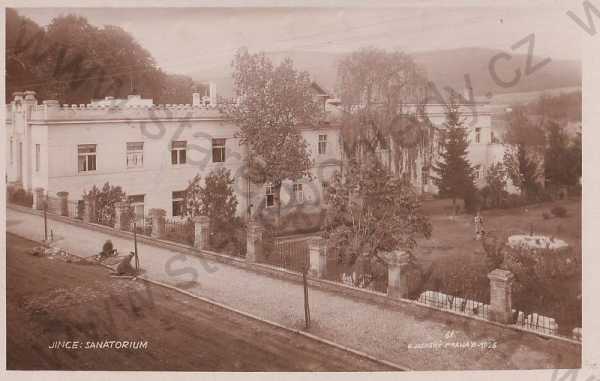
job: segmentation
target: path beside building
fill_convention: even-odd
[[[411,305],[398,306],[370,303],[331,292],[310,288],[310,305],[312,326],[309,332],[318,336],[414,370],[575,368],[581,365],[581,347],[560,340],[550,339],[442,312]],[[294,329],[300,329],[304,326],[303,287],[291,281],[277,279],[233,266],[195,257],[140,243],[139,248],[141,266],[149,278],[182,288],[189,292]],[[99,252],[104,241],[110,238],[120,253],[126,253],[134,248],[131,240],[49,219],[49,229],[61,239],[59,246],[80,256],[92,256]],[[39,216],[7,208],[7,231],[34,240],[43,240],[43,219]],[[459,348],[445,343],[484,342],[493,342],[489,348]],[[441,349],[431,348],[432,344],[442,344]]]

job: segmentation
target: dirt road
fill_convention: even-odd
[[[107,269],[77,259],[68,261],[60,257],[35,257],[28,252],[36,243],[7,233],[7,369],[90,370],[170,370],[195,371],[328,371],[391,370],[382,365],[341,350],[242,316],[194,299],[182,294],[143,282],[109,277]],[[50,349],[57,341],[72,348]],[[129,342],[129,349],[117,348],[118,343]],[[78,348],[73,349],[75,341]]]

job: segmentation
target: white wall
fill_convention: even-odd
[[[234,136],[237,129],[231,124],[219,121],[207,120],[181,123],[175,121],[162,123],[163,131],[161,135],[158,125],[148,126],[145,131],[138,123],[121,122],[117,123],[80,123],[53,125],[48,125],[48,182],[46,186],[50,194],[62,191],[68,191],[70,200],[81,199],[82,192],[90,190],[93,185],[101,186],[107,181],[112,185],[120,185],[128,195],[144,194],[146,211],[152,208],[164,208],[167,212],[167,216],[172,216],[172,192],[184,190],[195,175],[200,174],[203,178],[213,169],[223,166],[229,169],[236,182],[234,186],[238,201],[238,213],[242,216],[247,210],[247,184],[242,167],[245,163],[245,149]],[[315,155],[317,165],[314,170],[314,176],[318,177],[322,163],[327,162],[339,157],[337,135],[333,129],[319,131],[315,130],[303,130],[302,134],[307,140],[310,151],[316,154],[319,134],[328,134],[327,155]],[[96,171],[78,173],[77,144],[97,144]],[[126,142],[144,142],[144,168],[126,168]],[[186,140],[188,148],[187,153],[187,163],[182,165],[171,165],[170,140]],[[226,138],[226,163],[212,163],[212,138]],[[255,185],[252,188],[252,198],[255,205],[264,201],[264,187]],[[305,193],[310,201],[318,197],[308,193],[308,188]],[[37,184],[43,184],[43,180],[36,178]],[[327,169],[324,173],[329,177],[331,171]]]

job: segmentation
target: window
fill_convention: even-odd
[[[179,217],[183,216],[183,210],[185,195],[185,191],[173,191],[172,194],[172,216],[175,217]]]
[[[38,172],[39,172],[40,168],[40,153],[41,149],[40,144],[36,144],[35,147],[35,171]]]
[[[480,179],[480,170],[478,167],[476,170],[475,168],[474,175],[475,179],[478,180]]]
[[[143,142],[126,142],[127,154],[127,168],[143,167]]]
[[[427,167],[423,167],[422,170],[422,183],[423,185],[427,185],[429,182],[429,168]]]
[[[225,162],[225,143],[226,139],[212,139],[212,161],[215,162]]]
[[[491,143],[494,144],[499,143],[499,142],[495,135],[493,131],[491,131]]]
[[[181,164],[185,164],[186,162],[186,152],[187,142],[185,141],[174,141],[172,142],[171,151],[171,161],[173,165]]]
[[[327,135],[319,135],[318,138],[318,154],[322,155],[326,154],[327,144]]]
[[[300,203],[302,203],[304,200],[302,184],[296,183],[294,183],[293,186],[293,190],[294,198],[295,202]]]
[[[322,181],[321,184],[322,187],[323,201],[326,205],[328,202],[329,192],[328,194],[329,182],[327,181]]]
[[[128,196],[129,203],[133,209],[134,214],[135,218],[136,224],[141,225],[144,223],[144,200],[145,196],[143,195],[134,195]]]
[[[14,156],[13,139],[11,136],[10,141],[10,164],[12,165],[14,161],[13,156]]]
[[[481,128],[476,128],[475,131],[475,141],[476,143],[480,143],[481,137]]]
[[[78,145],[78,171],[81,172],[96,171],[96,144],[84,144],[82,145]]]
[[[265,186],[265,191],[266,207],[272,207],[274,204],[274,196],[272,186],[273,185],[269,184]]]

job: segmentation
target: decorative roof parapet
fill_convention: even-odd
[[[80,120],[84,121],[97,120],[126,120],[130,119],[135,120],[144,119],[151,120],[200,118],[215,119],[224,119],[224,116],[217,107],[198,105],[193,106],[188,104],[148,105],[127,105],[121,106],[117,105],[75,104],[70,105],[66,104],[61,106],[55,101],[44,101],[45,104],[32,108],[31,120],[46,121],[75,121]]]

